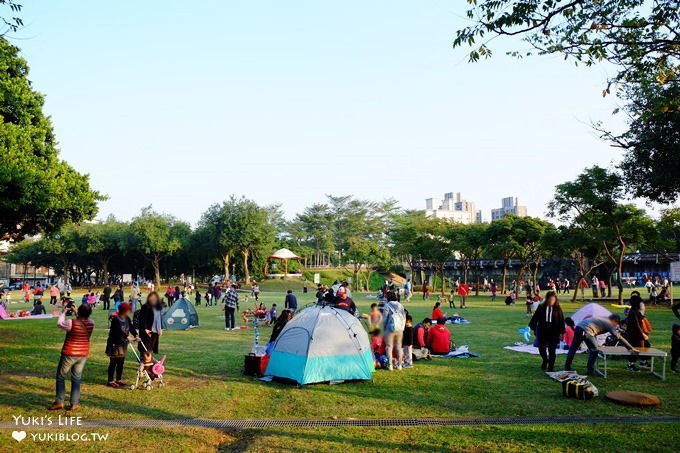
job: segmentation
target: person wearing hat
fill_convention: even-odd
[[[357,309],[355,302],[348,296],[347,288],[343,286],[338,287],[337,295],[335,305],[336,308],[344,310],[356,317]]]
[[[617,328],[620,323],[620,316],[616,314],[612,314],[608,318],[602,317],[594,317],[588,318],[580,322],[576,327],[573,340],[567,355],[565,366],[565,371],[572,371],[571,367],[573,359],[581,344],[585,342],[589,352],[589,357],[587,363],[587,372],[588,376],[603,377],[605,375],[595,368],[598,355],[598,348],[597,335],[610,334],[617,338],[621,344],[634,354],[640,353],[639,351],[633,348],[627,340],[622,337]]]
[[[108,386],[116,388],[125,386],[122,376],[125,359],[129,342],[129,335],[132,334],[136,341],[140,341],[137,331],[129,318],[131,310],[131,304],[123,301],[119,306],[117,316],[112,319],[106,346],[106,353],[109,357],[110,361],[108,369]]]

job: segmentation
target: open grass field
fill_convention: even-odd
[[[400,372],[376,371],[373,382],[313,385],[302,388],[275,383],[265,383],[242,376],[243,358],[252,345],[253,329],[225,332],[221,307],[198,307],[200,327],[186,332],[168,331],[160,338],[161,353],[168,354],[166,377],[169,387],[149,392],[106,388],[107,357],[103,354],[107,332],[106,312],[98,307],[93,318],[97,326],[92,338],[92,350],[83,376],[81,406],[77,414],[85,420],[295,418],[368,418],[546,416],[680,416],[680,376],[669,374],[665,382],[646,374],[625,372],[625,361],[613,363],[608,380],[594,378],[602,396],[586,403],[561,397],[561,385],[548,379],[540,369],[540,358],[501,349],[522,339],[517,331],[527,323],[523,304],[506,308],[500,297],[493,305],[487,295],[469,299],[469,308],[459,312],[473,324],[450,327],[457,345],[466,344],[482,357],[471,359],[438,359],[428,362],[417,362],[414,368]],[[164,451],[425,451],[676,451],[678,423],[622,424],[557,424],[526,426],[342,428],[279,428],[230,431],[198,428],[147,428],[143,429],[95,428],[96,433],[109,433],[108,439],[97,443],[34,441],[30,436],[19,444],[11,438],[11,429],[0,430],[0,451],[140,451],[160,448]],[[54,398],[54,375],[64,334],[53,320],[0,321],[0,423],[13,423],[12,416],[57,416],[45,410]],[[638,390],[658,395],[663,402],[659,408],[643,409],[618,406],[606,401],[603,394],[614,389]],[[669,308],[648,307],[647,314],[654,329],[650,339],[653,346],[669,351],[673,316]],[[423,302],[418,298],[406,307],[417,321],[429,315],[434,301]],[[261,300],[283,306],[284,293],[264,293]],[[124,377],[128,382],[134,379],[134,356],[129,355]],[[353,298],[365,313],[372,300],[358,294]],[[565,314],[572,314],[581,304],[564,303]],[[585,356],[576,356],[575,365],[580,372],[585,366]],[[314,296],[298,294],[301,306],[312,301]],[[262,328],[261,339],[267,341],[270,329]],[[10,311],[28,307],[21,304],[11,304]],[[558,356],[557,368],[563,364],[564,356]]]

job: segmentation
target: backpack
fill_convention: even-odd
[[[592,399],[598,395],[598,389],[588,381],[577,379],[568,379],[562,382],[563,392],[563,396],[570,398],[578,399],[583,401]]]
[[[406,319],[404,314],[402,312],[398,312],[394,311],[392,307],[389,308],[391,315],[389,319],[388,326],[388,330],[392,332],[402,332],[404,331]]]

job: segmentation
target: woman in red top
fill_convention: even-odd
[[[466,298],[469,294],[469,287],[467,283],[464,283],[458,286],[458,293],[460,300],[460,308],[462,309],[466,308]]]
[[[440,302],[436,302],[436,303],[433,308],[431,319],[433,320],[446,319],[445,315],[443,313],[440,308],[441,304]]]
[[[439,355],[445,355],[449,353],[451,349],[451,336],[450,332],[446,326],[444,317],[437,320],[437,325],[436,325],[429,329],[427,338],[429,348],[431,353]]]

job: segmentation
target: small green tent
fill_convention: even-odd
[[[199,323],[197,313],[194,306],[185,298],[181,298],[170,307],[166,311],[163,316],[163,328],[170,330],[185,330],[191,327],[198,327]]]

